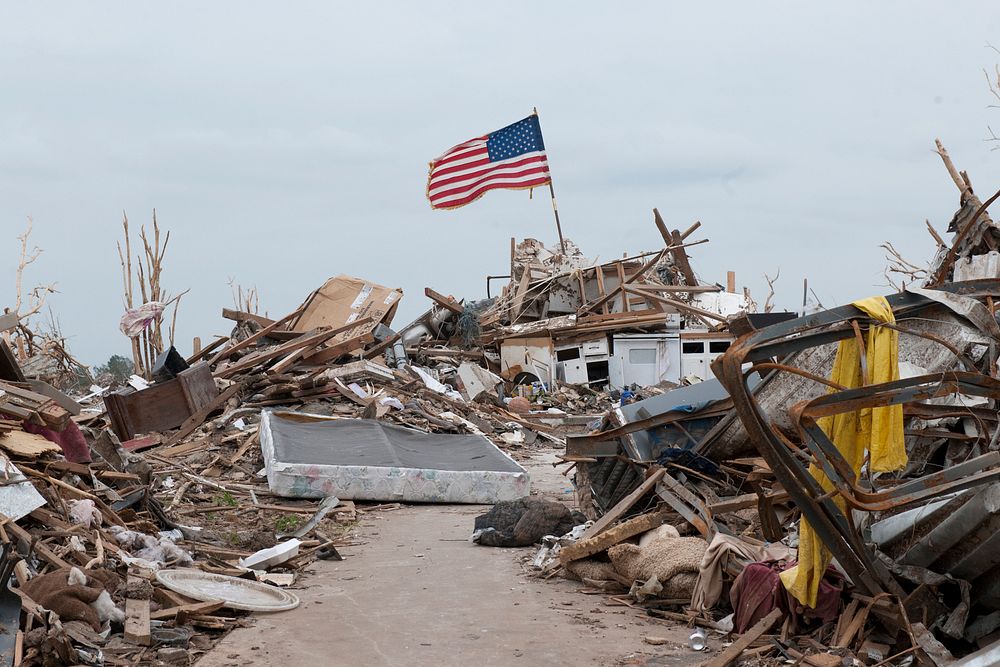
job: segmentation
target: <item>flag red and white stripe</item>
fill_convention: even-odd
[[[530,116],[524,120],[492,133],[458,144],[430,163],[427,191],[427,196],[433,209],[448,209],[460,207],[470,203],[492,189],[524,189],[549,184],[550,177],[546,154],[536,116]]]

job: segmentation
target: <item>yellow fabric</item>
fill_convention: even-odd
[[[873,472],[886,472],[902,468],[907,462],[903,433],[903,413],[901,404],[840,414],[820,419],[819,425],[858,475],[864,462],[866,449],[870,454],[869,468]],[[820,581],[832,558],[831,554],[819,539],[804,517],[800,522],[798,565],[780,574],[784,587],[800,602],[812,608],[816,606]],[[898,353],[898,333],[894,330],[872,324],[865,340],[867,371],[871,385],[899,380]],[[852,336],[839,344],[830,378],[832,382],[851,388],[862,387],[863,381],[858,340]],[[852,303],[878,322],[895,323],[891,308],[884,297],[873,297]],[[827,493],[834,487],[816,463],[810,465],[810,472]],[[837,496],[834,501],[842,511],[846,511],[844,498]]]

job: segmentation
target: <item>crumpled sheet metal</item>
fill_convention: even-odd
[[[762,457],[856,586],[869,595],[903,592],[884,565],[875,559],[847,518],[809,473],[798,449],[779,431],[773,428],[748,389],[744,363],[767,363],[791,353],[853,337],[852,319],[865,326],[872,320],[855,306],[843,306],[761,329],[739,339],[713,363],[713,371],[728,390],[737,413]],[[954,392],[1000,397],[1000,383],[979,373],[968,372],[912,378],[848,391],[835,391],[795,407],[794,421],[803,441],[828,474],[838,479],[838,487],[855,505],[896,507],[997,479],[994,467],[999,460],[980,457],[958,472],[949,470],[902,485],[895,490],[873,493],[858,487],[853,473],[814,423],[823,415],[866,407],[906,403]],[[947,299],[935,300],[920,294],[904,292],[885,297],[899,322],[903,317],[920,315]],[[1000,280],[985,280],[943,285],[940,292],[967,297],[1000,296]]]

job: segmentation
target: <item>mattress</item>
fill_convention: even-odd
[[[282,497],[305,498],[335,497],[356,500],[485,504],[527,496],[530,490],[529,474],[520,466],[481,434],[432,434],[375,420],[347,419],[281,411],[264,410],[261,417],[260,438],[269,487],[272,492]]]

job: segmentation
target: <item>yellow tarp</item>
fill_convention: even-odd
[[[856,474],[860,473],[867,449],[870,453],[870,471],[885,472],[902,468],[907,462],[903,433],[903,412],[901,404],[840,414],[820,419],[819,426],[832,441]],[[800,525],[798,564],[780,575],[785,588],[800,602],[812,608],[816,606],[819,584],[832,557],[806,520],[802,518]],[[866,365],[871,385],[899,380],[898,353],[898,333],[894,330],[872,324],[866,336]],[[849,388],[856,388],[863,385],[859,346],[855,337],[841,341],[839,345],[830,377],[831,381]],[[895,318],[885,297],[871,297],[852,304],[879,322],[894,323]],[[816,464],[811,464],[810,473],[828,493],[833,488],[832,483]],[[842,511],[846,511],[844,498],[837,496],[834,501]]]

